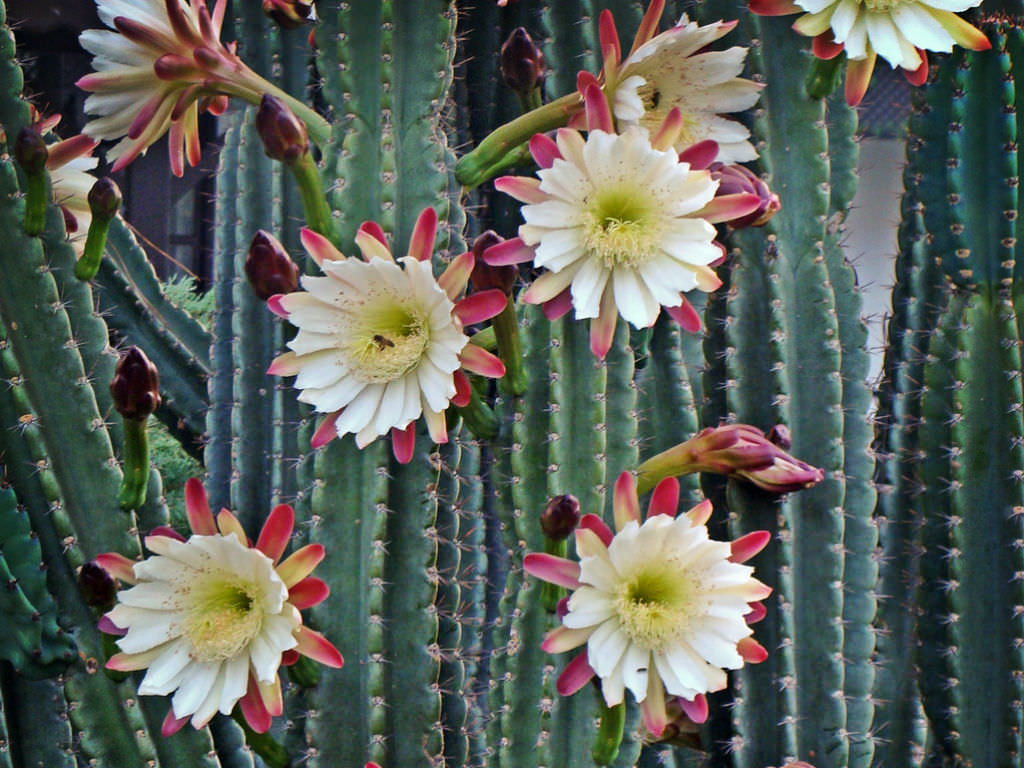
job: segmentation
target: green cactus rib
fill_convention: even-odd
[[[0,688],[9,708],[6,712],[0,707],[3,722],[0,726],[0,766],[40,765],[49,768],[75,768],[77,764],[73,746],[73,738],[65,702],[59,682],[49,680],[33,681],[11,672],[8,666],[0,669]],[[31,702],[32,707],[22,706],[21,702]]]
[[[591,24],[580,23],[582,18],[597,20],[590,0],[580,0],[574,3],[548,1],[542,2],[541,20],[547,35],[543,48],[545,59],[550,71],[544,83],[549,97],[553,99],[576,90],[576,73],[581,70],[596,72],[599,61],[599,44],[595,26]]]
[[[253,768],[256,764],[254,760],[254,754],[246,744],[244,734],[240,726],[227,716],[216,715],[210,723],[208,728],[214,741],[217,758],[223,768]]]
[[[192,454],[198,450],[198,440],[205,430],[205,414],[209,404],[205,383],[210,371],[210,336],[202,326],[186,312],[168,300],[148,259],[126,223],[118,218],[111,222],[106,248],[106,256],[95,279],[97,304],[109,327],[128,343],[142,347],[161,371],[161,387],[164,403],[158,414],[162,421],[182,421],[191,439],[182,440],[183,447]]]
[[[949,592],[956,586],[949,555],[952,548],[951,528],[953,513],[949,490],[953,480],[949,453],[942,448],[952,446],[950,417],[953,412],[954,368],[958,334],[966,303],[962,296],[954,295],[950,300],[930,341],[924,372],[919,435],[920,455],[918,471],[921,491],[918,504],[923,516],[918,602],[921,608],[917,631],[919,642],[917,657],[920,673],[918,685],[936,750],[950,756],[959,750],[959,735],[962,731],[960,690],[953,658],[959,647],[957,622],[950,605]]]
[[[951,435],[952,470],[949,569],[953,584],[949,594],[949,605],[956,618],[958,652],[951,659],[961,705],[959,759],[975,765],[993,765],[1020,758],[1017,703],[1021,700],[1020,637],[1020,572],[1015,568],[1024,512],[1021,469],[1024,465],[1020,345],[1016,319],[1010,299],[992,289],[982,288],[968,297],[956,342]],[[944,451],[944,446],[929,445],[931,451]]]
[[[310,766],[326,768],[337,764],[358,765],[369,758],[384,763],[387,730],[385,693],[380,687],[386,661],[383,634],[386,617],[383,604],[385,584],[384,563],[389,551],[386,507],[389,481],[387,470],[380,468],[389,447],[381,439],[360,452],[349,438],[334,441],[315,457],[317,481],[312,494],[312,519],[309,531],[310,540],[323,544],[328,554],[316,574],[333,587],[330,597],[310,612],[316,626],[340,648],[348,663],[340,670],[325,670],[318,686],[308,693],[311,712],[305,729],[317,752],[310,754]]]
[[[42,564],[40,546],[25,513],[20,510],[13,488],[0,486],[0,580],[6,587],[0,591],[0,601],[7,626],[0,647],[0,657],[11,663],[20,674],[33,678],[55,676],[74,658],[75,647],[71,638],[58,626],[56,606],[47,588],[45,568]]]

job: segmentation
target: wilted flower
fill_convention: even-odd
[[[664,477],[700,472],[710,472],[740,478],[772,493],[785,493],[813,486],[824,478],[824,470],[812,466],[792,456],[758,429],[747,424],[729,424],[714,428],[707,428],[688,440],[643,462],[638,469],[641,487],[648,488]]]
[[[154,555],[136,563],[114,552],[96,558],[114,577],[133,586],[118,593],[118,603],[101,621],[102,630],[124,635],[116,642],[121,651],[108,660],[107,667],[119,671],[148,670],[139,687],[140,695],[175,695],[163,728],[164,736],[179,730],[189,718],[196,729],[202,727],[218,712],[229,714],[237,702],[253,731],[264,732],[284,708],[278,666],[295,662],[301,653],[329,666],[342,667],[341,653],[323,636],[303,625],[299,611],[323,601],[329,593],[326,583],[309,575],[324,556],[322,544],[309,544],[282,561],[292,533],[295,512],[286,504],[273,509],[253,547],[236,517],[223,509],[214,520],[201,482],[191,478],[185,488],[186,511],[193,534],[186,540],[170,528],[156,529],[144,542]]]
[[[743,125],[720,115],[747,110],[759,99],[760,85],[738,77],[744,66],[746,49],[737,45],[724,51],[708,50],[708,46],[732,30],[737,22],[717,22],[702,26],[683,15],[675,27],[655,35],[665,6],[664,0],[652,0],[641,23],[628,56],[623,60],[617,31],[610,10],[602,11],[599,23],[602,51],[605,58],[602,76],[616,119],[624,126],[639,124],[654,133],[674,107],[680,110],[684,122],[674,145],[678,152],[702,140],[710,139],[719,143],[721,162],[739,162],[753,160],[758,155],[748,140],[749,132]]]
[[[267,306],[299,328],[299,334],[287,344],[291,350],[274,360],[268,373],[297,377],[294,386],[302,391],[298,398],[315,406],[316,411],[329,414],[312,439],[315,448],[338,436],[353,432],[360,448],[390,431],[396,457],[405,463],[413,456],[416,420],[422,415],[435,443],[447,442],[445,411],[450,404],[467,405],[471,386],[462,368],[494,379],[505,374],[500,359],[470,341],[462,328],[490,318],[504,310],[508,298],[499,290],[484,291],[461,298],[475,262],[471,252],[457,256],[439,278],[432,276],[431,259],[437,224],[436,214],[430,207],[421,213],[414,230],[407,255],[396,263],[377,224],[363,224],[355,238],[365,260],[344,257],[323,237],[307,229],[302,232],[303,243],[325,273],[324,277],[302,276],[303,291],[271,297]]]
[[[769,595],[772,590],[753,577],[753,568],[741,564],[761,550],[770,538],[767,531],[754,532],[732,542],[710,541],[706,524],[712,509],[707,501],[678,517],[679,486],[674,477],[664,481],[653,492],[646,519],[642,521],[634,478],[627,471],[618,478],[614,494],[615,534],[595,514],[584,515],[576,532],[576,548],[580,563],[548,554],[530,553],[524,560],[524,568],[532,575],[571,590],[560,626],[548,634],[541,647],[549,653],[562,653],[586,645],[586,650],[575,657],[561,673],[555,686],[561,695],[572,695],[596,675],[600,680],[603,698],[609,707],[622,703],[627,687],[641,705],[647,730],[659,736],[668,724],[667,697],[679,697],[690,719],[706,717],[705,693],[720,690],[727,685],[726,670],[765,660],[767,651],[753,639],[747,617],[758,612],[757,603]]]
[[[927,50],[950,52],[954,43],[972,50],[987,50],[992,46],[986,35],[955,14],[980,5],[981,0],[749,0],[750,11],[765,15],[781,15],[806,11],[793,25],[799,33],[813,37],[812,51],[820,59],[830,59],[845,51],[848,59],[846,74],[845,98],[852,107],[859,103],[867,89],[877,56],[882,56],[893,68],[900,67],[910,82],[918,86],[927,80]]]

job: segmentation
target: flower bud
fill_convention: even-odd
[[[565,540],[572,534],[580,519],[580,505],[578,499],[570,493],[554,497],[550,500],[540,519],[540,527],[547,538],[557,541]]]
[[[14,144],[13,153],[16,160],[27,175],[39,175],[45,170],[49,152],[47,145],[41,134],[30,126],[26,126],[20,131]]]
[[[127,420],[143,421],[156,410],[162,400],[159,391],[159,375],[156,367],[137,346],[132,346],[126,350],[117,364],[110,388],[116,410]]]
[[[546,69],[544,54],[535,44],[525,28],[519,26],[510,35],[503,45],[501,51],[500,68],[505,84],[518,94],[524,95],[543,85]]]
[[[285,29],[295,29],[315,19],[313,0],[262,0],[262,9],[265,14],[278,25]]]
[[[294,292],[298,289],[299,279],[299,268],[289,256],[280,242],[271,234],[263,230],[258,230],[251,243],[245,265],[246,275],[255,294],[262,300],[266,300],[275,295]]]
[[[256,118],[256,127],[264,145],[265,152],[270,158],[289,164],[293,164],[310,149],[305,124],[295,116],[291,109],[281,100],[268,94],[263,94]]]
[[[78,576],[79,588],[87,604],[93,607],[104,611],[112,607],[116,599],[117,585],[114,578],[101,566],[93,560],[84,564],[79,571]]]
[[[474,289],[480,291],[491,289],[500,289],[507,295],[511,295],[519,271],[513,266],[491,266],[484,261],[483,254],[487,249],[504,241],[504,239],[492,230],[487,230],[475,239],[471,249],[475,259],[471,277]]]
[[[102,177],[94,183],[89,192],[87,198],[91,212],[94,218],[109,221],[118,213],[122,204],[122,194],[117,184],[109,177]]]
[[[727,222],[734,230],[752,226],[764,226],[781,207],[778,195],[771,191],[767,184],[746,167],[736,164],[726,165],[717,161],[710,165],[709,170],[713,179],[720,182],[715,196],[747,193],[756,195],[761,198],[761,205],[754,211],[737,219]]]

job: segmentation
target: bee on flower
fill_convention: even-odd
[[[121,636],[116,642],[121,651],[110,658],[106,667],[119,671],[147,670],[138,690],[141,695],[174,695],[162,731],[165,736],[175,732],[190,720],[194,728],[203,728],[218,711],[229,715],[237,703],[252,730],[264,733],[284,708],[278,669],[305,655],[328,666],[342,667],[343,657],[329,640],[303,624],[300,611],[324,601],[330,592],[326,584],[310,574],[325,555],[322,544],[306,545],[282,560],[292,534],[295,513],[289,505],[278,505],[270,514],[253,546],[235,515],[224,509],[214,519],[202,484],[195,477],[186,483],[185,505],[192,534],[187,540],[171,528],[156,528],[144,541],[152,556],[136,562],[114,552],[98,556],[96,563],[130,587],[117,592],[117,603],[101,620],[100,629]]]
[[[595,677],[600,681],[601,695],[609,708],[622,703],[627,688],[641,706],[647,730],[660,737],[670,721],[669,710],[681,710],[692,722],[704,722],[708,713],[705,694],[726,688],[726,671],[765,660],[768,652],[753,638],[750,624],[765,615],[760,603],[772,590],[753,577],[753,568],[742,564],[759,552],[771,538],[767,531],[756,531],[731,542],[711,541],[706,525],[712,511],[710,502],[705,502],[678,516],[679,484],[673,477],[663,481],[653,490],[646,518],[641,518],[634,476],[625,471],[617,480],[614,493],[615,533],[593,513],[582,516],[575,534],[578,562],[550,554],[530,553],[523,559],[526,572],[571,591],[560,612],[561,625],[547,634],[541,648],[555,654],[584,648],[562,671],[555,686],[561,695],[570,696]]]
[[[500,359],[470,341],[464,327],[492,318],[504,309],[508,299],[500,288],[464,295],[475,261],[472,251],[455,257],[440,277],[433,276],[431,264],[437,225],[437,214],[429,207],[417,219],[407,255],[395,261],[378,224],[364,223],[355,238],[363,258],[344,257],[327,239],[306,228],[301,235],[304,245],[323,271],[324,277],[303,276],[300,283],[305,290],[270,297],[268,307],[300,329],[286,352],[274,360],[268,373],[296,377],[294,386],[301,391],[299,400],[313,405],[318,412],[328,414],[311,441],[315,449],[337,436],[353,433],[359,448],[390,432],[396,459],[407,463],[413,454],[416,422],[422,415],[434,443],[447,442],[445,410],[451,405],[468,405],[472,389],[465,371],[500,379],[506,371]]]

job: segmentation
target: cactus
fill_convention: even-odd
[[[718,290],[692,300],[704,327],[694,334],[663,315],[649,330],[618,325],[606,356],[595,357],[586,323],[514,301],[524,373],[516,385],[472,379],[466,407],[448,410],[449,442],[435,447],[421,426],[410,458],[377,440],[361,450],[350,435],[313,449],[321,418],[268,368],[297,330],[271,314],[244,277],[251,236],[265,228],[309,276],[320,272],[298,235],[301,219],[349,256],[375,220],[397,256],[407,252],[425,207],[440,220],[431,250],[437,275],[484,229],[512,239],[521,220],[515,203],[488,184],[463,190],[457,157],[518,115],[517,97],[499,81],[500,43],[519,25],[542,43],[548,105],[576,90],[578,69],[599,72],[605,10],[612,10],[624,44],[643,22],[645,4],[621,0],[520,0],[505,9],[489,2],[319,2],[313,29],[277,29],[254,3],[235,3],[224,24],[247,65],[305,107],[325,200],[314,201],[317,181],[267,157],[251,107],[232,102],[217,178],[214,314],[208,330],[170,302],[125,221],[111,219],[102,261],[91,283],[79,282],[58,207],[47,202],[45,173],[18,167],[8,146],[31,119],[9,29],[0,36],[0,221],[7,236],[0,287],[0,575],[7,579],[0,642],[0,764],[127,766],[471,766],[709,765],[757,768],[800,760],[816,766],[1020,765],[1022,509],[1020,310],[1014,255],[1018,227],[1015,62],[1024,55],[1020,30],[1007,18],[985,22],[994,48],[934,59],[932,82],[914,96],[894,304],[874,435],[866,417],[872,400],[856,276],[839,247],[856,180],[855,113],[837,97],[810,98],[803,83],[819,72],[787,21],[754,15],[730,0],[668,4],[668,14],[740,21],[725,43],[750,47],[746,71],[766,86],[748,121],[759,158],[754,165],[783,205],[767,227],[720,231],[727,253]],[[730,673],[729,687],[708,697],[710,715],[700,728],[679,719],[672,742],[653,738],[633,697],[613,708],[588,689],[563,697],[559,675],[572,656],[542,650],[558,593],[524,567],[524,558],[549,546],[539,518],[551,497],[573,493],[582,513],[625,525],[616,477],[706,429],[730,423],[789,427],[793,455],[825,471],[818,486],[777,498],[735,477],[684,476],[677,511],[712,499],[711,533],[720,541],[767,529],[772,540],[751,563],[773,592],[754,631],[768,658]],[[293,546],[322,545],[327,557],[316,572],[333,591],[303,621],[343,651],[345,667],[289,666],[279,716],[265,732],[240,708],[168,735],[168,698],[140,694],[141,676],[102,668],[116,648],[75,571],[96,558],[113,571],[141,555],[144,533],[169,521],[157,471],[138,510],[118,508],[126,432],[108,391],[119,344],[142,347],[160,370],[161,417],[186,450],[203,460],[212,509],[230,508],[253,539],[276,504],[295,507]],[[529,175],[529,156],[518,149],[499,163]],[[487,328],[473,343],[507,350]]]

